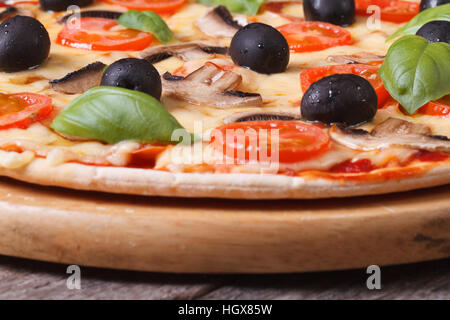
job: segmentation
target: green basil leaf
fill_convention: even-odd
[[[430,101],[436,100],[450,93],[450,45],[442,42],[434,43],[430,43],[424,38],[419,36],[411,35],[400,38],[393,44],[388,51],[387,55],[379,71],[382,80],[386,88],[391,95],[396,100],[411,114]]]
[[[235,12],[250,15],[256,15],[260,7],[264,2],[266,0],[199,0],[198,2],[205,5],[211,5],[216,6],[223,5],[227,7],[231,12]]]
[[[129,10],[121,15],[116,21],[119,24],[128,28],[140,30],[146,32],[152,33],[159,41],[165,44],[169,43],[173,38],[173,34],[172,32],[164,21],[159,15],[154,12],[150,11],[143,11]]]
[[[421,12],[412,19],[404,26],[398,30],[386,40],[388,41],[396,37],[401,34],[413,35],[425,24],[431,21],[435,20],[439,20],[450,21],[450,4],[441,5],[436,7],[425,10]]]
[[[147,94],[136,91],[115,87],[100,86],[89,90],[69,104],[53,121],[51,128],[65,135],[102,141],[111,144],[126,140],[130,140],[145,143],[152,143],[156,142],[172,144],[179,142],[171,140],[172,133],[177,129],[184,130],[177,120],[171,115],[159,101]]]

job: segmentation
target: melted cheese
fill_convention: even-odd
[[[325,59],[331,55],[350,54],[365,51],[377,54],[386,54],[389,44],[384,40],[401,26],[395,23],[381,22],[381,31],[370,31],[366,23],[367,18],[357,17],[357,22],[348,28],[354,40],[354,45],[330,48],[322,51],[310,53],[292,53],[288,70],[282,74],[264,75],[234,65],[233,71],[242,75],[243,81],[238,90],[249,92],[257,92],[262,95],[264,102],[263,111],[299,112],[299,103],[302,97],[299,76],[304,69],[330,64]],[[14,93],[28,91],[51,96],[56,107],[63,108],[79,95],[68,95],[56,92],[49,87],[48,80],[60,78],[69,73],[95,61],[110,64],[121,58],[138,56],[139,52],[105,52],[78,50],[57,45],[54,41],[62,27],[56,20],[67,13],[54,13],[44,12],[31,5],[23,5],[34,13],[45,26],[49,32],[52,42],[50,57],[46,64],[37,69],[15,73],[0,73],[0,85],[4,93]],[[62,138],[40,124],[35,124],[27,130],[12,129],[0,131],[0,145],[15,143],[23,148],[48,157],[49,161],[55,164],[67,161],[78,161],[102,164],[122,165],[126,163],[130,153],[139,147],[136,143],[126,142],[113,147],[95,142],[75,143]],[[162,102],[168,110],[188,130],[193,132],[195,121],[201,121],[204,131],[223,125],[223,119],[234,113],[255,110],[251,108],[216,109],[208,106],[195,106],[185,102],[162,96]],[[358,152],[334,146],[333,150],[316,159],[286,166],[280,165],[281,169],[289,168],[295,170],[320,169],[326,170],[335,164],[350,158],[357,159],[370,158],[377,165],[385,164],[392,157],[406,158],[411,153],[398,148],[370,153]],[[164,18],[175,35],[175,42],[202,40],[214,42],[218,45],[228,46],[231,39],[212,39],[201,32],[195,25],[196,19],[211,8],[191,2],[172,16]],[[431,126],[434,134],[450,136],[449,118],[443,118],[420,115],[409,117],[400,113],[396,109],[388,108],[378,112],[373,123],[378,123],[392,116]],[[201,67],[207,60],[198,60],[185,63],[177,58],[170,58],[154,64],[161,74],[167,71],[172,72],[182,66],[189,72]],[[156,164],[159,168],[171,166],[182,171],[183,159],[173,155],[181,146],[177,146],[163,153]],[[276,27],[288,23],[287,19],[281,15],[267,11],[251,19]],[[3,151],[0,155],[0,166],[11,166],[14,161],[19,166],[32,160],[30,153],[16,154],[7,157]],[[283,7],[283,14],[303,17],[302,6],[296,3]],[[203,151],[202,163],[211,164],[217,161],[217,155],[207,147]],[[109,10],[124,11],[124,9],[97,2],[85,10]],[[248,166],[236,166],[234,170],[241,171],[262,171],[261,166],[253,164]],[[214,63],[233,65],[230,57],[218,56]],[[362,126],[369,130],[374,124]]]

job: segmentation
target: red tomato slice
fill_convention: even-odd
[[[311,84],[327,76],[335,74],[354,74],[362,77],[369,81],[377,93],[378,99],[378,106],[382,107],[390,96],[388,92],[385,88],[381,79],[377,72],[380,66],[374,66],[362,64],[347,64],[343,65],[338,65],[319,67],[307,69],[300,74],[300,79],[303,93],[309,88]]]
[[[409,1],[387,0],[356,0],[355,5],[356,13],[365,16],[369,16],[374,13],[367,13],[367,9],[370,5],[374,5],[379,6],[381,10],[380,15],[381,13],[380,19],[386,21],[400,23],[409,21],[416,15],[419,13],[420,5],[419,3]]]
[[[350,32],[345,29],[335,25],[322,22],[296,22],[284,25],[277,28],[284,36],[288,42],[291,52],[308,52],[324,50],[324,49],[336,46],[347,45],[351,45],[353,42]]]
[[[419,109],[417,113],[424,114],[434,116],[450,116],[450,95],[448,95],[437,101],[432,101],[428,103],[424,106]]]
[[[80,27],[69,24],[65,25],[57,37],[57,43],[61,45],[79,49],[105,51],[138,51],[147,48],[152,42],[152,35],[148,33],[130,29],[122,29],[114,30],[118,25],[114,20],[101,18],[79,18]]]
[[[218,128],[211,141],[214,147],[222,152],[226,155],[233,154],[235,159],[238,163],[244,163],[248,161],[252,152],[256,151],[259,160],[262,147],[266,146],[267,150],[267,154],[270,158],[273,147],[271,144],[271,130],[278,130],[279,140],[278,148],[279,152],[279,161],[282,163],[292,163],[307,160],[315,157],[330,149],[330,139],[328,134],[323,130],[316,126],[300,122],[288,121],[250,121],[230,124]],[[267,141],[259,141],[259,134],[261,129],[267,130]],[[248,132],[257,132],[256,140],[249,138]],[[246,154],[244,160],[240,154]],[[217,133],[222,137],[218,140]]]
[[[25,129],[33,123],[44,119],[50,115],[53,110],[52,101],[48,96],[31,93],[18,93],[16,94],[0,94],[0,129],[19,128]]]
[[[187,0],[101,0],[110,4],[124,7],[131,10],[136,10],[147,11],[145,10],[153,11],[157,13],[172,13],[174,12],[186,4]]]

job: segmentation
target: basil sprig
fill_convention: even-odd
[[[171,139],[174,130],[179,129],[184,130],[177,120],[164,108],[159,101],[147,94],[141,92],[115,87],[100,86],[89,90],[69,104],[53,121],[51,128],[65,135],[96,140],[112,144],[127,140],[145,143],[151,143],[155,142],[173,144],[178,142]]]
[[[223,5],[227,7],[231,12],[235,12],[250,15],[256,15],[260,7],[264,2],[266,0],[199,0],[198,2],[205,5],[209,5],[216,6]]]
[[[434,43],[428,42],[425,38],[413,35],[409,35],[401,38],[395,42],[393,44],[388,51],[387,55],[379,71],[380,76],[386,88],[393,98],[395,99],[411,114],[430,101],[436,100],[450,93],[450,44],[442,42]]]
[[[423,11],[417,15],[412,19],[404,26],[398,30],[386,40],[390,40],[401,34],[410,35],[414,34],[425,24],[431,21],[438,20],[450,21],[450,3],[448,4],[442,5],[432,8]]]
[[[129,10],[121,15],[116,21],[119,24],[128,28],[134,29],[142,31],[151,33],[161,42],[165,44],[169,43],[173,38],[173,34],[172,32],[164,21],[159,15],[154,12],[150,11],[145,11]]]

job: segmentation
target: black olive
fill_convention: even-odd
[[[421,0],[420,7],[420,11],[427,10],[425,9],[433,8],[437,6],[450,3],[450,0]]]
[[[63,11],[67,10],[69,6],[75,5],[80,7],[84,7],[92,4],[94,0],[40,0],[40,4],[43,10],[48,11]]]
[[[126,58],[117,61],[110,65],[105,71],[102,78],[101,83],[102,86],[109,86],[120,87],[132,90],[140,91],[148,94],[159,100],[161,96],[162,89],[161,78],[155,67],[147,61],[143,59],[130,58]]]
[[[31,17],[25,16],[16,16],[6,20],[0,24],[0,71],[12,72],[21,71],[36,67],[42,64],[48,57],[51,44],[48,32],[42,24],[37,20]]]
[[[430,42],[443,42],[450,43],[450,22],[441,20],[437,20],[426,23],[417,31],[416,35],[426,38]]]
[[[320,121],[328,124],[335,123],[343,123],[349,125],[353,125],[369,121],[374,117],[377,111],[378,99],[375,91],[371,84],[365,79],[359,76],[351,74],[335,74],[321,79],[311,85],[304,95],[301,104],[301,109],[302,117],[311,121]]]
[[[289,62],[290,53],[288,43],[282,34],[274,28],[268,25],[261,23],[251,23],[239,30],[234,36],[231,42],[230,49],[230,54],[233,61],[236,65],[246,67],[257,72],[267,74],[280,73],[285,71]]]
[[[326,22],[341,26],[348,26],[353,24],[355,20],[355,0],[303,0],[303,6],[305,19],[308,21],[319,21]]]

